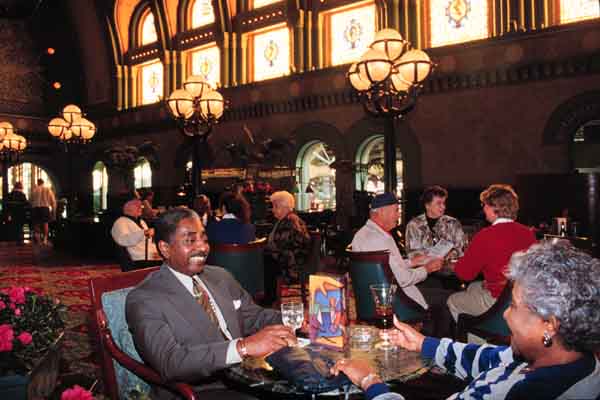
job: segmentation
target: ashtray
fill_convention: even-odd
[[[355,325],[350,327],[349,331],[350,345],[353,347],[361,347],[370,346],[372,342],[376,339],[376,331],[373,327],[366,325]]]

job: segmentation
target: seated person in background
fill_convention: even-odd
[[[446,202],[448,195],[446,189],[439,186],[432,186],[425,189],[421,197],[421,201],[425,209],[425,213],[411,219],[406,228],[405,243],[406,250],[409,257],[419,254],[427,254],[427,251],[435,247],[440,241],[444,241],[447,246],[453,246],[448,250],[455,256],[459,257],[463,255],[465,236],[460,223],[458,220],[445,214]]]
[[[399,217],[398,201],[395,195],[391,193],[384,193],[373,198],[370,208],[370,217],[365,224],[355,235],[351,244],[352,250],[357,252],[386,250],[390,252],[389,263],[397,283],[408,296],[425,309],[432,308],[434,326],[432,331],[443,336],[450,336],[451,316],[447,313],[446,300],[451,292],[443,289],[426,287],[419,289],[414,285],[425,280],[430,272],[439,271],[444,261],[440,258],[431,260],[419,267],[411,268],[422,263],[422,259],[426,256],[415,256],[409,262],[403,259],[390,232],[397,224]]]
[[[153,204],[154,192],[151,190],[147,190],[141,198],[142,202],[142,218],[148,221],[151,221],[157,217],[158,211],[153,208]]]
[[[209,222],[206,228],[207,235],[210,242],[230,244],[247,244],[255,239],[255,226],[249,223],[250,219],[250,206],[244,198],[232,192],[224,192],[220,199],[220,207],[223,216],[220,221]]]
[[[505,399],[509,400],[600,399],[600,360],[593,354],[600,349],[600,261],[562,242],[555,244],[546,243],[533,246],[526,252],[514,254],[510,262],[510,277],[513,281],[512,304],[503,315],[512,333],[511,347],[503,346],[464,344],[445,339],[425,337],[407,325],[395,320],[396,329],[390,333],[391,342],[410,351],[419,351],[424,358],[432,359],[437,366],[466,381],[467,387],[448,399]],[[360,361],[341,359],[331,370],[335,375],[341,371],[366,391],[366,398],[380,400],[403,399],[402,395],[391,393],[367,363]]]
[[[177,207],[162,214],[157,221],[155,239],[165,262],[158,271],[152,273],[126,296],[126,317],[136,348],[144,362],[156,370],[163,379],[170,382],[183,382],[194,385],[200,399],[249,399],[253,397],[226,388],[220,380],[220,373],[227,367],[240,362],[246,356],[264,356],[290,344],[296,343],[296,339],[291,329],[282,325],[279,311],[261,308],[254,303],[251,297],[228,272],[219,267],[204,265],[210,248],[199,216],[194,211],[184,207]],[[151,395],[152,399],[173,399],[175,395],[162,388],[153,386]]]
[[[491,307],[499,296],[507,282],[505,275],[508,263],[513,253],[524,250],[536,242],[535,236],[532,230],[514,221],[519,210],[518,196],[510,185],[494,184],[481,193],[480,198],[486,219],[492,226],[483,229],[475,235],[463,257],[459,259],[454,268],[457,277],[464,281],[473,281],[481,272],[485,280],[472,282],[465,291],[453,294],[448,300],[448,306],[455,321],[458,321],[458,314],[481,315]]]
[[[193,208],[200,217],[202,222],[205,227],[211,222],[214,222],[218,220],[215,216],[212,209],[211,204],[210,198],[204,194],[200,194],[194,199]]]
[[[270,196],[273,215],[277,220],[269,234],[266,248],[265,269],[265,295],[270,301],[275,293],[276,278],[281,275],[287,283],[298,283],[303,267],[308,261],[311,239],[304,221],[294,212],[295,202],[294,196],[286,191],[277,191]]]
[[[114,223],[111,230],[111,234],[113,239],[118,245],[126,248],[136,267],[141,268],[152,266],[159,265],[161,258],[153,241],[154,229],[148,227],[141,217],[142,211],[142,202],[138,199],[132,199],[125,203],[123,207],[123,216],[119,217]]]

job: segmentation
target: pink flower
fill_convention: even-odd
[[[93,400],[93,396],[91,392],[86,390],[78,385],[76,385],[71,388],[64,391],[61,396],[61,400]]]
[[[21,314],[21,309],[17,308],[14,310],[15,316],[19,317]]]
[[[2,324],[4,325],[0,325],[0,352],[11,351],[13,347],[14,333],[11,325],[7,324]]]
[[[17,338],[23,345],[29,345],[32,341],[32,336],[30,333],[26,332],[22,332]]]
[[[21,287],[14,287],[9,289],[8,294],[9,297],[11,301],[17,304],[24,304],[25,302],[25,289]]]
[[[2,310],[6,308],[6,304],[2,301],[0,301],[0,310]]]

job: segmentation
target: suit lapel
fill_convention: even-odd
[[[241,332],[237,313],[233,304],[233,299],[229,292],[227,281],[222,279],[218,279],[217,275],[223,276],[220,274],[216,274],[208,267],[201,275],[202,280],[208,288],[210,292],[217,304],[227,324],[227,326],[233,338],[241,337]]]

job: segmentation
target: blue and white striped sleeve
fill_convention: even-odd
[[[456,342],[445,338],[440,340],[436,338],[426,337],[422,347],[421,355],[424,358],[432,359],[436,365],[459,378],[471,380],[482,372],[496,367],[502,364],[512,363],[513,359],[512,348],[503,346],[483,345],[467,344]]]

